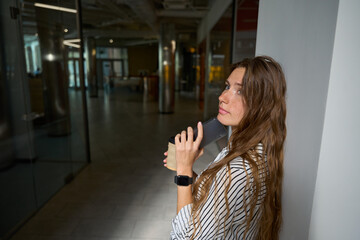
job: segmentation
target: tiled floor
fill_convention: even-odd
[[[174,173],[162,166],[163,151],[167,151],[167,139],[189,125],[194,126],[198,120],[202,120],[203,114],[198,108],[196,101],[188,97],[176,96],[175,114],[158,114],[158,103],[154,101],[145,101],[141,94],[127,91],[126,89],[119,89],[112,93],[88,100],[91,149],[92,163],[85,168],[74,180],[60,191],[30,220],[15,234],[12,240],[76,240],[169,239],[169,234],[171,227],[171,219],[176,215],[176,187],[173,181]],[[205,148],[205,153],[196,163],[195,170],[200,171],[219,153],[219,142],[211,144]]]

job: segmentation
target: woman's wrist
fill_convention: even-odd
[[[191,177],[193,177],[193,172],[192,168],[177,168],[177,175],[183,175]]]

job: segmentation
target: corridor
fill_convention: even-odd
[[[90,145],[92,163],[85,167],[77,177],[63,188],[15,234],[11,240],[95,240],[168,239],[171,228],[171,219],[176,215],[176,186],[173,182],[174,172],[162,167],[163,151],[166,151],[168,138],[188,126],[195,126],[198,120],[202,120],[203,114],[199,109],[198,104],[191,96],[176,95],[175,114],[158,114],[158,102],[146,100],[141,93],[134,92],[124,88],[120,88],[109,94],[103,93],[97,98],[88,98]],[[224,146],[225,138],[206,147],[204,154],[196,163],[195,171],[198,172],[214,159],[219,151],[220,145]]]

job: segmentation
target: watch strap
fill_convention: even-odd
[[[182,186],[187,186],[193,183],[193,178],[188,176],[182,175],[178,175],[174,177],[174,181],[177,185]]]

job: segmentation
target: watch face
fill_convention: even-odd
[[[186,186],[189,185],[189,178],[184,176],[178,176],[177,180],[177,184],[182,186]]]
[[[183,186],[187,186],[193,183],[193,178],[185,175],[186,176],[182,175],[177,175],[179,176],[175,176],[174,180],[177,185]]]

